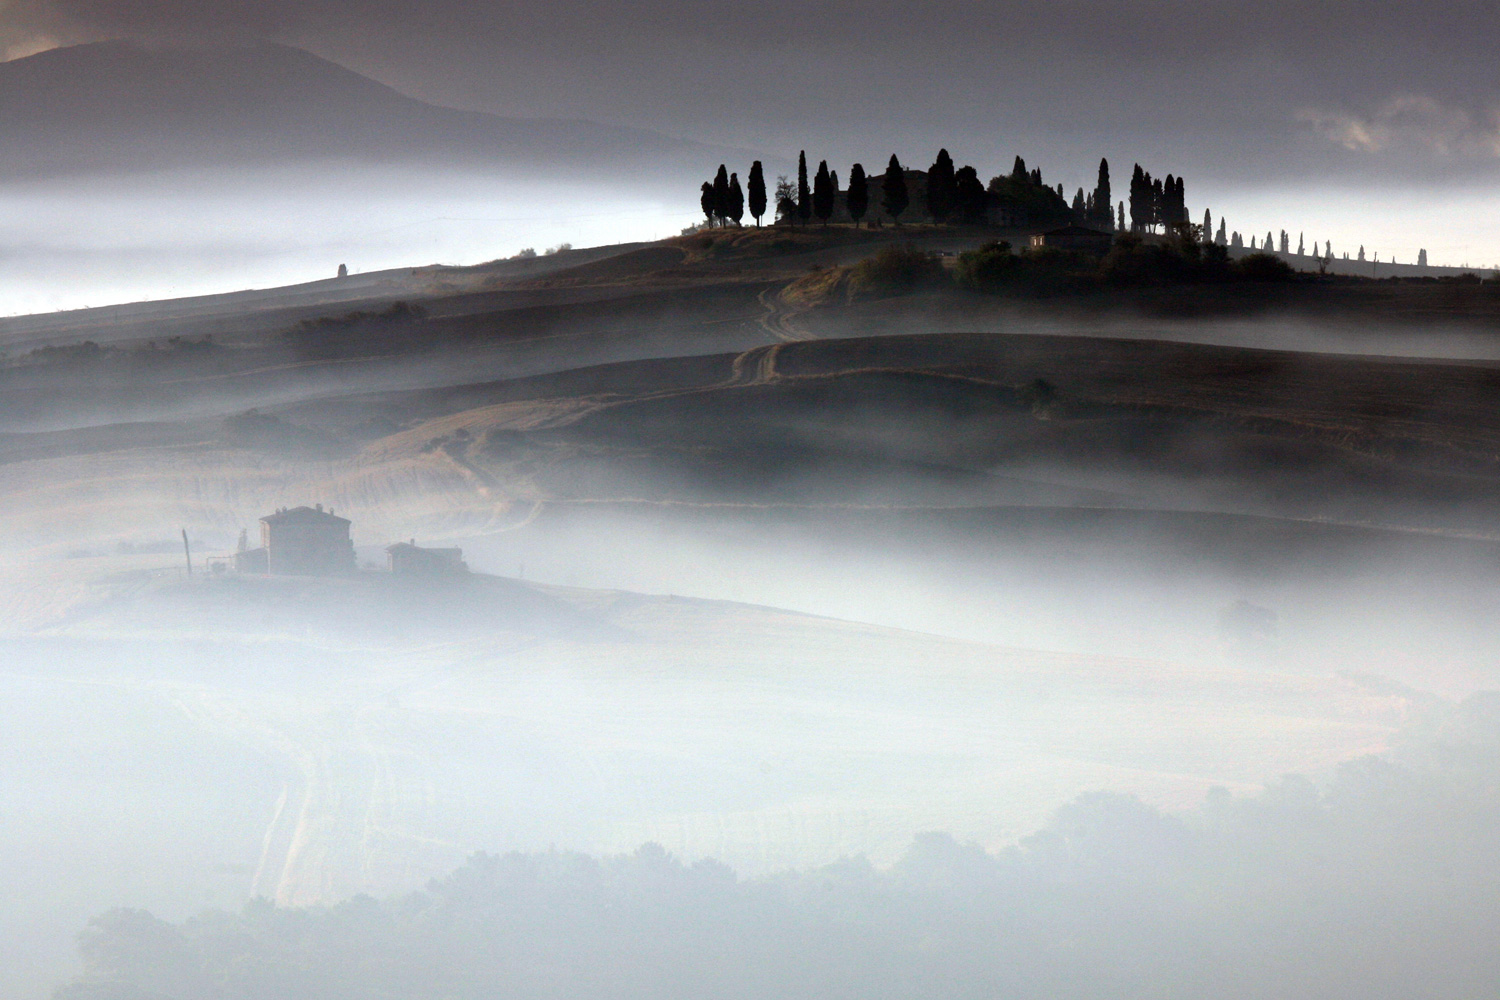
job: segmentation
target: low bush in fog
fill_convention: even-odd
[[[332,907],[286,910],[258,900],[236,914],[210,912],[175,926],[136,910],[116,910],[93,920],[80,939],[86,974],[58,993],[59,1000],[155,998],[535,998],[1076,997],[1447,997],[1492,995],[1500,973],[1493,937],[1500,905],[1500,698],[1477,696],[1398,762],[1373,757],[1345,765],[1324,788],[1292,776],[1247,799],[1212,790],[1201,808],[1183,818],[1166,815],[1127,796],[1091,793],[1063,807],[1044,830],[994,855],[941,834],[920,835],[900,861],[884,871],[856,858],[802,873],[744,881],[716,862],[683,863],[651,844],[628,856],[600,859],[568,852],[475,856],[456,872],[404,897],[381,901],[362,896]]]
[[[854,265],[849,274],[850,295],[886,294],[911,290],[923,285],[940,282],[943,277],[941,263],[929,254],[910,244],[889,244],[873,255]]]

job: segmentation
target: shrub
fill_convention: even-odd
[[[986,243],[977,250],[960,254],[956,268],[956,280],[961,286],[978,292],[1046,296],[1087,286],[1095,281],[1096,264],[1093,258],[1085,253],[1043,247],[1015,255],[1006,241]]]
[[[1295,274],[1294,269],[1277,255],[1264,253],[1253,253],[1239,260],[1235,266],[1238,275],[1246,280],[1268,282],[1290,280]]]
[[[850,294],[886,294],[910,290],[922,285],[936,283],[942,279],[943,273],[941,263],[933,257],[910,244],[890,244],[852,267],[850,274]]]

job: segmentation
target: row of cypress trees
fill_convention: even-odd
[[[953,220],[972,222],[984,219],[987,190],[973,166],[957,167],[946,149],[940,149],[926,176],[926,209],[938,224]],[[713,181],[702,183],[700,205],[709,224],[741,223],[747,210],[759,227],[769,205],[763,167],[758,159],[752,165],[745,190],[736,175],[721,164]],[[1155,180],[1136,163],[1130,183],[1129,203],[1130,229],[1140,231],[1161,226],[1167,230],[1188,222],[1183,178],[1170,175]],[[810,181],[805,150],[799,156],[796,187],[785,179],[776,187],[776,215],[806,223],[815,217],[825,224],[834,214],[840,186],[838,177],[823,160]],[[1080,187],[1070,207],[1075,219],[1095,226],[1125,229],[1125,204],[1120,204],[1118,223],[1113,205],[1108,159],[1101,159],[1095,188],[1087,193]],[[898,223],[911,201],[904,169],[894,154],[879,180],[882,210]],[[1043,191],[1065,214],[1069,207],[1058,184],[1055,192],[1043,185],[1040,168],[1027,169],[1024,159],[1017,155],[1010,177],[991,180],[990,188],[1019,185]],[[870,206],[870,180],[861,164],[855,162],[850,171],[844,206],[857,226],[865,216]]]
[[[1170,174],[1164,179],[1154,179],[1136,163],[1130,184],[1129,201],[1131,228],[1135,231],[1153,229],[1157,226],[1170,230],[1189,222],[1183,179]]]
[[[737,174],[728,172],[726,165],[721,164],[713,181],[701,184],[700,206],[711,225],[741,224],[747,209],[759,227],[768,205],[762,162],[757,160],[752,165],[746,190],[742,190]],[[804,150],[799,156],[798,178],[795,189],[789,183],[778,187],[777,214],[806,222],[815,217],[825,224],[833,215],[840,188],[837,173],[830,170],[826,161],[821,161],[814,177],[809,181],[806,155]],[[893,154],[880,181],[883,209],[895,220],[910,206],[904,168]],[[844,206],[857,225],[869,211],[870,180],[861,164],[857,163],[851,168]]]
[[[758,226],[767,206],[767,195],[762,164],[758,159],[752,165],[748,180],[748,207],[746,203],[746,191],[742,189],[736,173],[727,173],[725,164],[721,164],[713,181],[704,183],[701,188],[700,205],[708,222],[723,226],[732,221],[738,225],[743,220],[747,207]]]

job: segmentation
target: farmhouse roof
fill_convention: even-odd
[[[331,509],[325,511],[320,503],[316,508],[305,506],[306,505],[290,508],[281,508],[269,515],[262,517],[261,521],[270,524],[305,523],[335,523],[352,524],[348,519],[337,517]]]

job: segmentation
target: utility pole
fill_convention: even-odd
[[[185,528],[181,530],[186,562],[186,570],[189,577],[192,575],[192,567],[191,556],[188,538]]]

